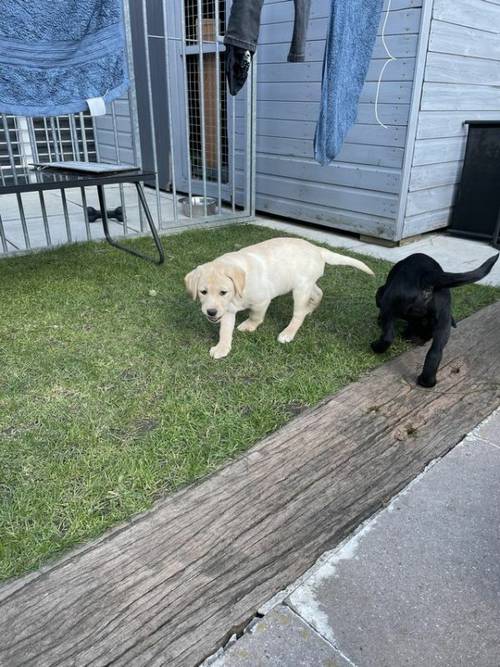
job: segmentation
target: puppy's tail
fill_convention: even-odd
[[[330,265],[337,265],[350,266],[373,276],[374,274],[372,270],[365,264],[361,261],[356,259],[333,252],[324,248],[319,248],[322,257],[325,262]]]
[[[443,288],[451,288],[478,281],[485,277],[491,270],[498,259],[499,255],[498,253],[496,256],[492,256],[476,269],[462,273],[453,273],[443,272],[435,279],[434,286],[436,289]]]

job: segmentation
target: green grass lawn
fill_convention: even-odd
[[[0,261],[0,575],[2,579],[26,572],[60,551],[99,534],[113,524],[151,506],[157,498],[212,471],[297,414],[407,347],[401,340],[382,358],[372,354],[368,344],[377,334],[374,294],[390,267],[386,261],[364,258],[377,274],[375,279],[350,268],[328,267],[320,284],[326,294],[319,309],[307,320],[293,343],[283,347],[275,338],[291,317],[291,296],[273,301],[263,326],[254,334],[235,333],[232,351],[228,358],[215,362],[208,355],[218,333],[184,292],[183,276],[194,266],[224,253],[279,234],[252,226],[234,226],[217,230],[192,231],[165,239],[167,261],[160,269],[101,244],[86,244]],[[460,319],[500,297],[499,289],[473,286],[454,291],[455,315]],[[149,240],[134,241],[147,249]]]

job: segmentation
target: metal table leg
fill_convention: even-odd
[[[102,219],[103,228],[106,240],[114,247],[142,259],[161,265],[165,259],[162,243],[155,226],[141,183],[137,182],[135,183],[141,205],[146,217],[159,257],[156,259],[141,253],[133,249],[118,243],[111,237],[109,230],[107,211],[103,186],[98,185],[97,187]]]

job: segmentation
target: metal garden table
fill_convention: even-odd
[[[49,168],[48,166],[42,169],[32,168],[9,173],[5,173],[0,184],[0,194],[20,194],[30,192],[41,192],[51,190],[64,190],[70,188],[80,188],[96,186],[98,194],[100,209],[100,215],[106,240],[114,247],[135,256],[160,265],[164,262],[164,252],[161,240],[156,229],[143,188],[143,182],[152,180],[156,175],[152,172],[146,172],[141,169],[132,167],[130,171],[101,174]],[[153,258],[115,241],[112,237],[109,230],[109,214],[106,208],[104,186],[134,182],[141,206],[144,213],[158,253],[158,258]],[[44,213],[42,203],[42,215]]]

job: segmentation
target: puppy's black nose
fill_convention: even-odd
[[[215,317],[217,314],[217,310],[215,309],[207,309],[207,315],[211,317]]]

